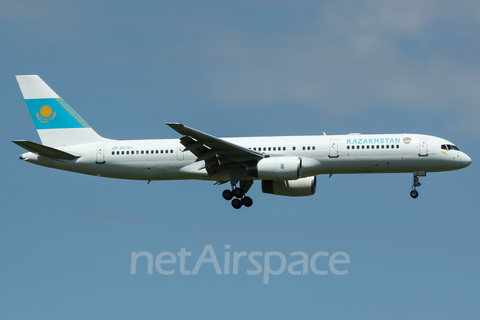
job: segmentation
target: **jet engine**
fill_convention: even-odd
[[[247,167],[247,173],[249,176],[263,180],[274,180],[278,181],[289,180],[293,180],[297,179],[301,176],[302,160],[300,157],[287,156],[285,157],[278,157],[264,158],[257,162],[248,164]]]
[[[272,181],[274,180],[262,180],[262,192],[270,194],[286,196],[309,196],[314,194],[316,189],[316,176],[309,176],[311,177],[300,178],[296,180]]]

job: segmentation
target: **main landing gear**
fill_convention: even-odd
[[[426,176],[426,172],[424,171],[415,171],[413,174],[413,180],[412,189],[410,193],[410,196],[415,199],[416,198],[417,198],[419,194],[416,188],[421,186],[421,184],[419,181],[420,176]]]
[[[243,206],[248,207],[252,206],[253,200],[249,197],[245,195],[246,191],[250,188],[253,183],[252,181],[240,181],[240,187],[232,186],[232,190],[227,189],[223,191],[222,195],[224,199],[228,201],[232,200],[231,204],[235,209],[239,209]]]

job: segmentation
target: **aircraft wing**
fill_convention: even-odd
[[[180,123],[165,123],[183,136],[180,141],[185,147],[185,151],[191,151],[197,158],[196,162],[204,160],[206,165],[207,170],[214,168],[216,165],[225,167],[232,166],[237,166],[242,163],[252,160],[258,160],[264,158],[263,154],[229,142],[186,126]]]

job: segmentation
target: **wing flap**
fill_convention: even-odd
[[[43,156],[50,158],[68,160],[73,160],[79,158],[79,156],[63,151],[50,147],[25,140],[17,140],[12,142],[29,151],[33,153],[38,155]]]

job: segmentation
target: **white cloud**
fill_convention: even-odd
[[[227,108],[246,106],[274,108],[287,105],[301,105],[320,113],[341,117],[347,114],[352,117],[381,107],[387,110],[408,112],[443,113],[455,119],[454,126],[465,130],[480,131],[479,127],[470,120],[480,116],[480,93],[480,65],[478,59],[480,48],[480,3],[468,0],[454,2],[426,0],[313,1],[289,2],[248,3],[203,5],[199,4],[181,8],[173,4],[150,2],[151,7],[132,4],[126,7],[120,5],[108,11],[102,6],[74,1],[9,1],[2,6],[0,18],[11,21],[28,37],[26,48],[31,46],[32,38],[41,42],[69,40],[83,50],[72,49],[73,59],[110,66],[112,70],[123,64],[143,67],[153,73],[162,71],[161,66],[173,60],[181,66],[194,71],[185,76],[197,77],[203,72],[202,84],[201,91],[214,101]],[[180,78],[188,71],[179,70]]]
[[[206,70],[205,89],[218,103],[232,107],[245,104],[269,106],[284,102],[307,104],[322,112],[340,114],[355,114],[383,104],[387,108],[400,108],[407,111],[440,112],[451,113],[460,122],[466,117],[479,116],[480,112],[471,107],[480,105],[480,96],[477,89],[480,85],[480,66],[473,51],[479,45],[469,40],[479,32],[478,15],[480,6],[474,2],[446,3],[435,1],[372,1],[360,4],[346,1],[333,2],[316,8],[314,18],[305,21],[297,20],[291,29],[279,33],[256,31],[246,31],[226,25],[216,25],[212,37],[208,38],[199,45],[203,57],[197,63]]]

